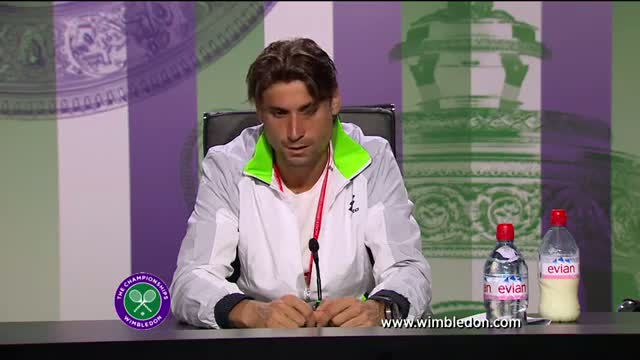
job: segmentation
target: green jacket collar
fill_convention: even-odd
[[[350,180],[364,170],[371,161],[371,156],[365,149],[350,136],[346,132],[342,126],[340,118],[335,121],[332,138],[333,148],[333,159],[335,166],[338,170],[345,178]],[[247,164],[244,169],[244,173],[271,185],[274,177],[273,164],[274,160],[273,151],[266,138],[262,132],[257,141],[253,158]]]

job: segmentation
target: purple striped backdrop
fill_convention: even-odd
[[[381,103],[395,103],[397,120],[396,137],[398,142],[402,144],[402,128],[401,124],[402,104],[402,65],[400,61],[392,62],[389,58],[389,54],[392,48],[402,40],[402,2],[371,2],[364,5],[358,2],[334,2],[334,58],[338,72],[339,85],[343,99],[343,105],[371,105]],[[397,153],[398,163],[402,165],[402,146]]]
[[[134,100],[135,93],[142,94],[144,89],[139,80],[141,78],[138,67],[128,69],[130,165],[131,227],[131,244],[132,272],[150,272],[161,278],[167,285],[171,282],[181,241],[184,236],[188,217],[192,210],[184,200],[181,181],[183,145],[197,125],[197,94],[196,73],[193,69],[196,46],[196,36],[191,36],[189,42],[181,45],[182,51],[179,55],[185,57],[190,67],[190,71],[180,71],[181,80],[143,100]],[[143,63],[143,54],[138,51],[140,44],[135,43],[136,35],[143,37],[148,34],[140,28],[146,26],[145,22],[135,18],[135,7],[139,4],[126,2],[128,64]],[[186,9],[194,13],[189,20],[190,29],[195,35],[195,3],[183,3]],[[189,164],[194,178],[197,173],[197,164]],[[143,29],[153,35],[156,28]],[[197,157],[197,150],[194,145],[192,159]],[[149,85],[152,92],[155,85]],[[144,70],[149,70],[147,66],[143,66]]]
[[[566,207],[569,215],[569,228],[580,247],[582,279],[580,289],[581,307],[586,311],[611,311],[611,283],[610,164],[611,97],[612,3],[594,3],[577,6],[572,2],[543,2],[542,41],[551,52],[551,59],[544,60],[542,66],[542,106],[543,110],[541,140],[542,203],[544,207],[542,234],[549,228],[551,208]]]

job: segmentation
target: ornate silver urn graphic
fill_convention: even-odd
[[[540,223],[540,160],[539,151],[540,115],[538,111],[520,109],[519,94],[528,69],[525,61],[540,60],[543,55],[543,46],[536,40],[535,27],[516,20],[504,10],[493,10],[491,2],[450,2],[446,8],[425,16],[413,24],[402,46],[401,57],[408,65],[421,98],[417,111],[404,113],[405,174],[410,194],[416,205],[416,216],[423,232],[423,251],[431,257],[453,257],[484,258],[495,241],[495,227],[502,222],[514,222],[520,248],[530,254],[537,249]]]
[[[456,267],[445,265],[458,261],[474,274],[459,274],[475,283],[482,262],[495,244],[495,230],[498,223],[513,223],[516,231],[516,244],[530,264],[530,274],[536,272],[538,247],[541,241],[544,221],[548,221],[552,204],[567,209],[583,245],[583,256],[598,268],[598,254],[612,251],[614,275],[628,279],[634,292],[640,287],[640,274],[635,273],[633,264],[640,254],[637,238],[640,199],[632,184],[639,182],[638,159],[628,154],[612,153],[609,146],[610,128],[605,122],[576,114],[542,110],[541,100],[540,69],[543,61],[553,61],[552,52],[544,46],[536,26],[520,21],[506,11],[494,8],[493,2],[448,2],[444,8],[435,9],[413,21],[402,42],[391,52],[390,57],[403,61],[410,74],[417,94],[415,103],[403,105],[404,153],[404,173],[410,196],[416,205],[415,214],[421,229],[424,255],[440,266],[434,272],[448,272]],[[433,305],[436,313],[470,314],[484,311],[481,293],[469,290],[467,297],[452,295]],[[625,162],[628,172],[617,172],[615,177],[609,180],[609,166]],[[538,99],[526,105],[522,94],[537,92]],[[610,220],[612,242],[596,238],[607,231]],[[533,287],[537,277],[530,277]],[[465,281],[456,286],[470,286]],[[436,284],[442,291],[446,285]],[[538,73],[530,75],[535,66]],[[613,250],[604,249],[612,243]],[[612,259],[602,259],[603,264]]]

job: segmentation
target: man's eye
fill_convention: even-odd
[[[282,117],[286,115],[287,114],[283,111],[276,111],[272,112],[272,114],[274,117]]]
[[[305,115],[311,115],[315,114],[316,110],[317,112],[317,107],[311,107],[304,110],[304,112]]]

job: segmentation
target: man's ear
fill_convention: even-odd
[[[340,93],[338,89],[337,88],[331,101],[331,110],[333,117],[337,116],[341,109],[342,103]]]
[[[262,124],[263,123],[262,116],[263,114],[259,106],[256,105],[256,113],[258,121]]]

